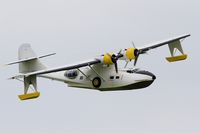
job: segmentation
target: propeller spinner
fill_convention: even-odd
[[[113,54],[111,54],[107,53],[103,55],[103,63],[106,65],[110,65],[114,64],[115,66],[116,73],[118,73],[118,66],[117,62],[119,58],[123,57],[123,54],[121,54],[121,49],[120,51],[117,55]]]

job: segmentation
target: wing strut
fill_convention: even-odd
[[[88,79],[91,81],[93,81],[88,77],[90,76],[88,76],[82,71],[78,68],[76,69],[81,73]]]
[[[89,66],[94,73],[96,73],[105,83],[105,79],[98,73],[89,65]]]

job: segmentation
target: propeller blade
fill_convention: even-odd
[[[120,51],[119,50],[118,55],[121,54],[122,50],[121,48]]]
[[[124,67],[125,68],[126,68],[129,62],[127,61]]]
[[[136,66],[138,58],[139,58],[139,54],[138,57],[137,55],[134,61],[134,66]]]
[[[132,44],[135,49],[136,47],[133,41],[132,40]]]
[[[116,73],[118,73],[118,66],[116,61],[115,66]]]
[[[121,51],[123,50],[120,50],[117,55],[113,54],[112,55],[109,53],[106,54],[111,58],[111,59],[114,64],[116,73],[118,73],[118,66],[117,62],[119,58],[123,57],[125,55],[121,54]]]

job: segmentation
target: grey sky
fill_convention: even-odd
[[[165,61],[165,57],[170,55],[166,46],[152,51],[147,55],[141,56],[138,63],[138,67],[148,70],[154,73],[157,77],[156,81],[149,87],[141,90],[118,92],[100,92],[73,88],[69,88],[63,83],[40,79],[38,83],[41,94],[40,98],[36,100],[22,102],[18,100],[17,95],[23,93],[23,84],[17,81],[8,81],[7,78],[17,73],[18,69],[16,65],[8,68],[2,68],[0,72],[1,87],[0,102],[0,133],[5,134],[56,134],[54,133],[63,134],[67,133],[76,134],[122,134],[120,133],[130,134],[134,133],[141,134],[175,134],[179,133],[184,134],[196,134],[200,133],[200,109],[199,105],[200,101],[200,92],[198,84],[199,80],[199,46],[200,2],[196,0],[165,0],[167,1],[155,0],[148,1],[142,0],[103,0],[99,1],[93,0],[34,0],[30,1],[24,0],[0,0],[0,38],[1,50],[0,63],[2,64],[17,59],[17,50],[20,44],[26,42],[31,43],[33,48],[37,54],[45,54],[51,52],[57,52],[56,56],[43,60],[46,65],[53,66],[67,64],[93,57],[108,52],[116,52],[123,48],[130,47],[132,39],[138,47],[152,42],[175,36],[180,34],[189,33],[193,35],[183,42],[184,51],[189,54],[189,59],[185,61],[171,64]]]

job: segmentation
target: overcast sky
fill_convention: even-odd
[[[49,66],[56,66],[73,63],[100,55],[109,52],[116,52],[123,48],[131,47],[131,40],[139,47],[149,43],[186,33],[193,35],[182,43],[184,50],[189,56],[188,60],[182,62],[172,63],[168,63],[164,58],[169,55],[168,47],[164,47],[154,50],[140,57],[137,67],[153,72],[157,77],[156,81],[149,87],[141,90],[116,92],[101,92],[68,87],[62,83],[39,78],[38,84],[41,95],[39,99],[21,102],[16,96],[23,93],[23,83],[7,80],[7,78],[18,73],[18,66],[14,66],[7,68],[1,68],[0,75],[1,86],[0,101],[0,133],[5,134],[64,134],[68,133],[73,134],[131,134],[135,133],[140,134],[200,134],[200,98],[199,79],[200,69],[199,56],[199,46],[200,2],[196,0],[167,0],[163,1],[159,0],[85,0],[0,0],[0,40],[1,50],[0,63],[3,64],[17,59],[17,51],[19,46],[23,43],[30,43],[38,55],[56,52],[56,56],[41,60]],[[122,61],[121,66],[125,65]]]

